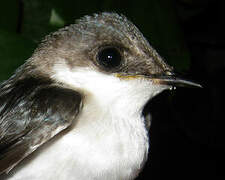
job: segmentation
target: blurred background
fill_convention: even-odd
[[[224,114],[225,110],[224,106],[225,48],[225,0],[137,0],[63,0],[8,0],[6,1],[1,1],[0,10],[0,81],[7,79],[15,70],[20,65],[31,56],[33,51],[44,36],[57,29],[64,26],[75,22],[76,19],[88,14],[105,11],[111,11],[124,14],[138,27],[151,44],[165,59],[169,64],[175,67],[176,72],[186,77],[202,84],[203,89],[192,89],[178,88],[174,91],[170,92],[164,92],[152,100],[145,108],[145,112],[151,112],[152,116],[152,125],[150,131],[151,146],[148,161],[138,180],[149,179],[155,180],[168,178],[177,179],[202,178],[225,179],[225,173],[224,166],[225,160],[224,124],[225,119]]]

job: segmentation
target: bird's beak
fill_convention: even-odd
[[[162,85],[166,85],[176,87],[194,87],[201,88],[203,87],[199,84],[192,81],[177,77],[177,76],[171,73],[167,73],[170,75],[146,75],[148,76],[144,75],[132,75],[116,74],[116,77],[120,77],[118,78],[128,80],[142,78],[151,80],[154,84]]]
[[[153,83],[158,84],[167,85],[177,87],[194,87],[201,88],[203,87],[199,84],[192,81],[177,77],[178,76],[172,75],[164,75],[166,76],[150,77],[151,80],[152,78]]]

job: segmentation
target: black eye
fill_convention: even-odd
[[[98,63],[106,68],[114,68],[118,67],[121,63],[121,55],[118,49],[113,47],[107,47],[105,48],[100,50],[97,56],[97,59]]]

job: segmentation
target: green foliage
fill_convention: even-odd
[[[8,32],[1,30],[0,31],[0,80],[4,80],[8,78],[15,70],[19,65],[23,64],[25,60],[29,58],[33,51],[36,46],[33,42],[27,39],[22,37],[16,33]]]
[[[53,26],[59,27],[63,27],[65,24],[65,22],[62,17],[58,14],[54,8],[51,10],[51,14],[50,21],[49,23]]]
[[[104,11],[111,11],[124,14],[133,22],[137,25],[144,35],[157,50],[164,57],[167,62],[175,67],[179,71],[187,71],[190,65],[190,57],[189,52],[185,45],[181,32],[176,19],[174,5],[172,0],[142,0],[138,1],[134,0],[84,0],[80,1],[68,0],[64,1],[60,0],[10,0],[1,2],[0,11],[0,80],[6,79],[14,70],[28,58],[30,57],[37,43],[46,35],[59,28],[72,23],[78,18],[87,14],[91,14]]]

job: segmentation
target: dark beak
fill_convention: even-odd
[[[152,79],[154,83],[158,84],[171,85],[169,86],[180,87],[194,87],[201,88],[203,87],[199,84],[192,81],[177,77],[178,76],[172,75],[168,75],[164,76],[154,77]]]

